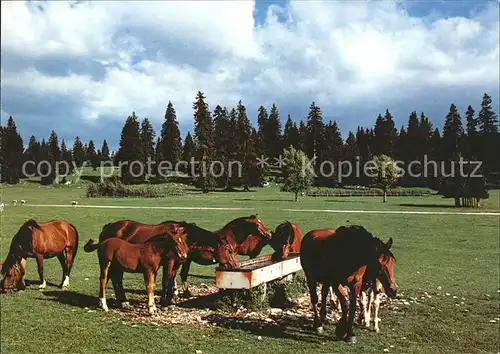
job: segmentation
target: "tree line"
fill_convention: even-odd
[[[398,129],[389,110],[377,117],[373,127],[359,127],[343,138],[336,121],[325,121],[320,107],[312,101],[306,119],[295,123],[289,113],[283,120],[276,105],[272,104],[269,110],[262,106],[258,108],[255,128],[251,123],[245,106],[240,100],[236,107],[229,108],[218,105],[211,111],[204,93],[198,92],[193,103],[194,131],[188,132],[183,142],[173,103],[168,103],[160,133],[158,138],[148,118],[141,119],[134,113],[126,119],[121,134],[119,148],[114,156],[110,155],[106,139],[98,150],[92,140],[85,145],[77,136],[72,148],[67,148],[63,139],[59,145],[57,134],[53,130],[47,142],[38,142],[32,135],[25,150],[12,116],[1,130],[2,151],[1,155],[2,171],[2,182],[17,183],[21,177],[21,166],[24,161],[74,161],[76,166],[81,166],[87,160],[95,169],[104,161],[112,160],[116,164],[135,161],[155,161],[154,169],[163,161],[168,161],[172,167],[180,161],[203,161],[206,166],[213,166],[212,173],[203,173],[204,167],[199,163],[194,166],[187,164],[180,165],[179,169],[189,174],[195,173],[197,185],[206,192],[215,188],[249,187],[261,184],[266,176],[275,176],[280,174],[273,166],[284,150],[292,146],[304,152],[309,159],[316,157],[313,167],[317,173],[315,184],[322,186],[339,186],[338,173],[332,166],[338,166],[335,162],[346,161],[363,163],[378,155],[385,155],[404,162],[403,170],[414,160],[422,163],[413,167],[413,171],[423,169],[423,163],[430,160],[446,162],[435,170],[432,165],[426,175],[416,177],[406,175],[399,183],[405,186],[427,186],[436,189],[442,181],[441,176],[450,172],[446,163],[460,159],[482,161],[482,173],[493,181],[498,181],[499,166],[497,154],[500,146],[500,138],[498,118],[492,107],[491,97],[484,93],[478,113],[470,104],[464,113],[465,121],[455,105],[451,104],[441,131],[433,125],[430,118],[423,112],[410,112],[407,124]],[[123,183],[140,183],[146,180],[146,171],[140,177],[140,165],[124,166],[121,171],[121,178]],[[342,180],[342,184],[369,185],[371,180],[362,174],[348,176]],[[258,161],[262,155],[268,158],[268,166],[261,166]],[[240,173],[230,167],[232,161],[240,162]],[[55,177],[55,173],[46,177],[42,183],[52,183]],[[321,166],[321,161],[329,160],[335,164]],[[28,170],[36,175],[39,171]]]

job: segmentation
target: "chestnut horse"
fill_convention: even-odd
[[[1,272],[4,277],[1,284],[3,290],[14,287],[22,291],[25,287],[24,277],[26,270],[26,258],[35,258],[37,263],[41,289],[46,287],[46,282],[43,275],[43,271],[44,259],[57,257],[61,265],[63,272],[63,276],[60,288],[69,286],[69,276],[77,253],[78,245],[78,230],[71,224],[62,220],[53,220],[43,223],[38,224],[35,220],[30,219],[21,226],[11,242],[10,249],[5,261],[2,266]]]
[[[283,260],[287,258],[290,253],[300,253],[300,249],[302,237],[302,233],[298,225],[291,223],[288,220],[278,225],[272,235],[271,244],[270,244],[276,251],[273,255],[273,260]]]
[[[392,243],[392,238],[386,243],[375,237],[364,228],[360,226],[340,227],[335,230],[327,229],[312,230],[305,235],[302,240],[300,257],[302,267],[305,273],[309,290],[314,313],[314,326],[321,335],[323,331],[323,324],[326,314],[326,299],[331,285],[340,301],[342,310],[342,316],[336,327],[335,333],[337,337],[348,342],[355,342],[355,337],[352,328],[356,307],[356,301],[361,289],[363,281],[369,279],[380,279],[387,295],[392,298],[396,296],[396,286],[392,266],[394,257],[390,250]],[[319,319],[317,309],[318,297],[316,291],[317,282],[322,283],[322,304]],[[340,289],[341,284],[349,289],[349,314],[347,310],[346,299]]]
[[[100,267],[100,278],[99,299],[100,305],[104,311],[108,311],[108,307],[106,301],[106,288],[109,277],[111,278],[117,299],[121,302],[122,307],[126,308],[130,307],[125,295],[123,287],[123,278],[124,272],[135,273],[143,273],[148,295],[148,301],[149,313],[153,314],[156,310],[154,299],[155,285],[157,272],[162,263],[167,259],[178,265],[187,258],[188,251],[188,247],[185,241],[185,229],[181,227],[175,227],[175,234],[170,234],[170,229],[166,234],[161,234],[149,239],[144,244],[133,244],[119,238],[109,238],[99,243],[89,240],[83,249],[87,252],[91,252],[98,249],[98,255]]]

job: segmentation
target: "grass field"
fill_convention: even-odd
[[[1,353],[112,353],[137,352],[192,353],[199,349],[205,353],[230,353],[245,351],[256,353],[344,353],[348,352],[381,353],[385,347],[396,353],[498,353],[500,349],[500,244],[498,215],[365,214],[349,213],[356,210],[461,212],[468,211],[500,212],[500,191],[490,191],[490,199],[484,201],[480,210],[454,209],[452,201],[436,196],[391,198],[384,204],[380,198],[304,198],[295,203],[291,194],[280,193],[276,187],[262,188],[246,193],[238,192],[189,195],[164,199],[147,199],[85,198],[85,189],[74,186],[57,188],[39,187],[29,182],[26,186],[2,187],[2,199],[7,205],[1,216],[0,258],[6,257],[11,238],[26,219],[33,218],[39,221],[61,218],[73,223],[80,232],[80,246],[89,238],[97,238],[103,225],[116,219],[132,219],[144,222],[156,223],[168,219],[192,221],[207,229],[217,229],[236,217],[258,212],[267,226],[274,228],[279,222],[288,219],[298,224],[304,233],[314,228],[329,227],[351,224],[360,224],[385,241],[392,236],[394,240],[393,250],[396,256],[396,278],[400,291],[407,297],[419,298],[426,292],[432,297],[401,308],[395,312],[382,309],[381,334],[355,328],[359,344],[351,345],[333,340],[333,325],[328,325],[324,336],[316,336],[309,318],[308,326],[292,325],[285,328],[268,330],[256,328],[237,329],[179,325],[158,327],[141,324],[135,326],[112,313],[84,309],[97,303],[98,279],[99,275],[96,253],[87,254],[80,247],[71,276],[71,286],[67,292],[50,285],[43,291],[39,291],[36,284],[29,286],[25,292],[1,295]],[[69,205],[72,200],[78,200],[81,205],[153,206],[174,207],[231,207],[245,210],[186,210],[71,208],[32,206],[56,204]],[[49,283],[60,283],[61,271],[58,261],[54,259],[45,262],[45,277]],[[196,275],[214,275],[214,268],[192,265],[190,283],[208,282]],[[142,275],[126,274],[124,284],[127,289],[144,290]],[[38,280],[35,261],[29,259],[27,280]],[[328,210],[346,211],[339,213],[286,211],[287,209]],[[14,199],[25,199],[28,204],[15,206],[9,204]],[[146,302],[145,294],[132,295]]]

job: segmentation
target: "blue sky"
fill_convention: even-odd
[[[359,125],[372,126],[377,116],[388,108],[395,118],[398,128],[405,124],[411,111],[424,111],[440,130],[449,106],[453,101],[463,114],[469,103],[478,111],[482,96],[486,92],[492,95],[497,113],[499,101],[499,1],[292,1],[142,2],[39,2],[30,4],[17,1],[1,3],[1,36],[2,124],[10,114],[14,116],[26,144],[31,134],[46,139],[52,129],[70,143],[77,134],[84,140],[94,139],[98,146],[105,137],[113,148],[117,145],[124,119],[134,111],[140,117],[149,117],[158,133],[168,101],[174,102],[183,135],[193,126],[191,105],[198,90],[203,91],[211,108],[218,104],[232,108],[240,98],[247,107],[249,117],[255,124],[258,106],[278,105],[283,123],[289,113],[297,121],[306,117],[309,104],[314,100],[322,109],[325,121],[337,119],[344,137]]]

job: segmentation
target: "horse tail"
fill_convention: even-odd
[[[99,248],[100,243],[95,243],[92,239],[88,239],[90,240],[84,245],[84,251],[90,253],[88,252],[92,252]]]
[[[40,225],[33,219],[30,219],[24,223],[24,226],[33,227],[34,227],[39,230],[42,230]]]
[[[79,242],[79,234],[77,229],[74,225],[70,223],[70,226],[74,229],[76,238],[75,243],[73,254],[73,261],[75,258],[78,250]]]

